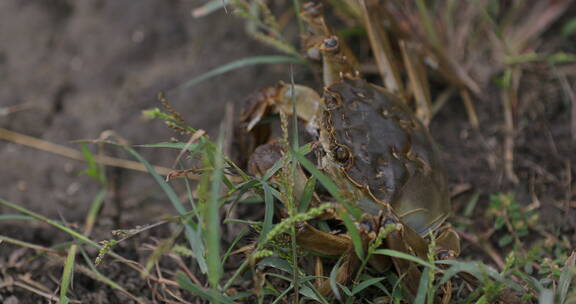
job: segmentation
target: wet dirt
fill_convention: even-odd
[[[271,50],[248,38],[239,19],[220,11],[201,19],[194,19],[190,12],[205,1],[107,0],[76,1],[68,0],[2,0],[0,6],[0,109],[19,109],[13,112],[0,112],[0,127],[76,149],[73,140],[98,138],[103,131],[112,130],[133,144],[162,143],[175,134],[159,122],[145,120],[140,111],[159,106],[157,95],[159,91],[167,91],[171,103],[191,125],[214,135],[224,118],[226,103],[237,103],[254,90],[289,78],[288,65],[256,66],[219,76],[188,90],[178,91],[171,90],[185,81],[232,60],[259,54],[274,54]],[[454,199],[455,214],[462,214],[474,192],[481,193],[472,223],[467,222],[476,232],[491,228],[484,216],[490,193],[511,192],[522,205],[540,202],[541,220],[548,231],[569,237],[572,245],[576,244],[576,225],[574,173],[576,158],[570,126],[572,105],[563,92],[555,74],[543,77],[536,70],[534,76],[526,78],[520,96],[522,101],[516,123],[514,169],[521,182],[514,184],[506,178],[502,161],[503,119],[501,104],[490,101],[489,93],[476,104],[480,123],[478,131],[471,127],[463,105],[458,99],[450,100],[431,124],[431,132],[442,148],[451,186],[457,193]],[[0,198],[16,203],[50,218],[60,219],[74,226],[83,222],[90,204],[100,189],[98,183],[81,172],[88,167],[85,163],[5,141],[0,141]],[[111,238],[109,231],[157,221],[163,216],[175,213],[154,180],[148,174],[108,167],[108,174],[114,190],[106,198],[103,211],[92,238],[98,240]],[[9,280],[24,282],[33,281],[50,288],[44,294],[56,295],[63,262],[57,258],[28,261],[35,251],[0,243],[0,303],[40,303],[47,299],[16,285],[5,287]],[[42,246],[49,246],[70,240],[69,236],[41,223],[0,222],[0,234]],[[79,273],[71,296],[86,303],[129,303],[134,300]],[[148,299],[156,290],[136,272],[127,272],[115,263],[106,264],[101,270],[133,293]],[[144,264],[150,252],[141,248],[152,239],[169,237],[168,228],[162,227],[140,235],[118,249],[128,257]],[[170,167],[179,151],[138,149],[152,164]],[[104,147],[106,155],[128,159],[127,153],[111,147]],[[14,210],[0,206],[0,214],[16,214]],[[474,250],[468,243],[463,254]],[[574,89],[576,83],[573,78],[567,80]]]
[[[179,92],[169,91],[188,80],[226,62],[260,53],[264,54],[270,51],[244,36],[241,19],[219,12],[202,19],[192,19],[191,10],[201,5],[203,1],[88,1],[79,3],[64,0],[30,1],[3,1],[0,12],[3,25],[0,30],[1,58],[0,72],[3,76],[0,92],[1,107],[24,106],[22,110],[3,116],[0,122],[0,127],[78,149],[71,141],[81,139],[96,139],[104,130],[112,130],[133,144],[155,143],[167,140],[174,133],[161,123],[146,121],[141,114],[142,110],[160,106],[156,95],[161,91],[168,91],[170,100],[192,126],[213,132],[224,118],[224,103],[239,101],[253,89],[270,83],[269,79],[282,79],[283,75],[272,73],[269,78],[256,77],[266,68],[256,67],[217,77],[192,89]],[[86,202],[95,195],[98,186],[85,177],[77,174],[86,168],[85,164],[2,141],[0,152],[2,170],[0,190],[4,199],[20,203],[48,216],[55,216],[61,211],[68,220],[73,221],[83,217],[87,206]],[[123,178],[123,189],[125,197],[131,197],[152,185],[153,181],[138,173],[126,172]],[[174,155],[142,151],[152,164],[170,166]],[[114,156],[129,158],[125,154],[113,149],[106,149]]]
[[[146,144],[166,141],[175,134],[160,122],[144,120],[141,110],[160,106],[156,94],[165,90],[172,104],[185,118],[189,124],[213,134],[223,120],[225,104],[239,102],[254,89],[288,78],[288,65],[271,67],[257,66],[218,76],[189,90],[173,91],[175,87],[211,69],[240,58],[274,52],[247,37],[241,20],[221,10],[201,19],[193,18],[191,12],[206,1],[108,0],[74,1],[65,0],[7,0],[0,3],[0,108],[7,113],[0,114],[0,127],[75,149],[80,147],[70,141],[98,138],[103,131],[112,130],[132,144]],[[19,204],[46,217],[64,220],[71,225],[83,222],[91,202],[101,187],[96,181],[80,173],[88,167],[85,163],[9,142],[0,140],[0,198]],[[109,230],[153,222],[175,212],[150,175],[122,169],[108,168],[108,175],[115,190],[107,196],[93,239],[98,240],[110,238]],[[70,241],[69,237],[47,226],[20,222],[1,222],[0,234],[36,244],[49,246],[62,241]],[[85,299],[84,303],[130,303],[102,285],[81,278],[75,285],[77,299]],[[61,266],[56,263],[42,265],[38,263],[17,269],[19,274],[31,272],[34,280],[44,283],[60,276]],[[41,303],[42,298],[19,287],[1,287],[0,302],[6,301],[13,294],[21,303]],[[170,167],[179,151],[138,149],[153,164]],[[14,270],[6,264],[18,248],[4,243],[0,247],[0,267],[7,271],[0,274],[0,282],[5,282]],[[127,159],[131,157],[117,148],[104,147],[105,155]],[[113,269],[109,272],[121,283],[128,275]],[[16,214],[16,210],[0,207],[0,214]],[[135,271],[129,275],[144,284]],[[150,253],[135,253],[137,259]],[[146,286],[130,288],[135,293]]]
[[[494,224],[487,215],[492,195],[500,193],[511,194],[516,202],[525,208],[535,208],[538,214],[538,227],[561,239],[572,249],[576,243],[576,218],[574,182],[575,145],[570,128],[571,118],[571,105],[562,94],[557,76],[540,73],[523,77],[527,87],[519,95],[523,108],[519,112],[514,139],[514,171],[519,181],[515,183],[506,177],[503,158],[504,120],[500,104],[489,101],[489,95],[484,100],[480,99],[476,107],[480,123],[479,130],[471,127],[461,100],[454,100],[448,104],[432,123],[431,132],[443,150],[447,175],[454,194],[453,199],[454,216],[451,221],[457,226],[462,224],[470,235],[491,235],[489,240],[502,256],[507,249],[498,247],[496,240],[500,234],[493,231]],[[477,242],[473,245],[466,239],[463,243],[463,256],[474,257],[490,263],[495,261],[486,258],[483,245]],[[469,204],[476,199],[475,208],[469,217],[462,216]],[[545,246],[538,242],[526,242],[527,250],[534,246]],[[532,239],[543,239],[549,236],[533,232]],[[559,242],[557,238],[554,243],[545,245],[550,248]],[[576,82],[572,78],[572,88]]]

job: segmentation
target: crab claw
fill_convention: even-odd
[[[279,86],[278,84],[277,86],[264,88],[257,91],[251,94],[247,99],[245,103],[244,109],[242,113],[240,118],[240,122],[244,124],[247,131],[251,131],[257,123],[261,121],[262,119],[273,105],[278,94]]]
[[[313,131],[318,129],[316,122],[318,116],[321,109],[321,96],[315,91],[307,86],[286,84],[281,82],[275,86],[262,89],[250,96],[246,108],[241,116],[241,122],[246,125],[246,130],[250,131],[269,113],[277,113],[282,112],[288,115],[293,115],[292,101],[296,103],[296,115],[301,119],[306,122],[308,131]]]
[[[262,176],[279,161],[282,157],[284,152],[281,144],[277,141],[270,142],[270,143],[258,146],[254,151],[250,157],[248,161],[248,172],[255,176]]]
[[[441,227],[437,237],[436,242],[438,250],[437,256],[442,260],[447,259],[451,259],[456,257],[460,255],[461,250],[460,245],[460,238],[456,231],[454,230],[452,226],[448,224]]]

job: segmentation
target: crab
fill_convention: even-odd
[[[362,79],[352,55],[325,23],[320,4],[306,3],[303,8],[302,17],[310,29],[304,43],[309,58],[321,60],[324,86],[322,96],[310,88],[299,85],[280,84],[260,91],[242,118],[248,130],[252,130],[268,112],[275,111],[297,116],[307,124],[308,131],[316,134],[319,150],[318,167],[335,182],[345,198],[363,212],[356,223],[365,247],[376,239],[383,228],[393,224],[393,229],[384,239],[381,246],[427,259],[429,240],[430,235],[435,239],[437,257],[443,259],[457,256],[460,252],[458,235],[447,225],[443,225],[451,210],[450,198],[445,174],[441,164],[439,150],[427,129],[415,116],[402,99],[383,88]],[[311,251],[326,255],[343,256],[344,260],[337,271],[337,281],[345,285],[352,279],[361,262],[354,252],[351,238],[344,234],[335,234],[322,231],[307,223],[299,225],[296,237],[298,245]],[[403,259],[374,254],[368,262],[378,271],[385,271],[393,267],[399,275],[408,291],[415,294],[418,288],[420,271],[416,265]],[[252,174],[261,174],[282,156],[276,143],[260,146],[249,161]],[[330,293],[330,287],[327,283],[320,287],[321,293]],[[292,113],[291,101],[296,100],[296,112]]]

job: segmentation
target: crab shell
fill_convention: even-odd
[[[415,117],[407,106],[394,95],[361,79],[344,79],[325,88],[323,98],[324,106],[320,131],[320,141],[326,154],[322,160],[322,166],[326,172],[332,176],[343,190],[347,189],[355,193],[354,198],[363,212],[376,216],[386,206],[391,206],[394,212],[404,223],[423,236],[438,227],[449,215],[451,208],[446,179],[440,164],[439,151],[427,130]]]

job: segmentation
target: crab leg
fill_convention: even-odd
[[[327,255],[342,255],[350,249],[352,245],[350,238],[344,236],[336,235],[319,230],[307,223],[303,223],[297,232],[296,237],[298,245],[308,250]]]
[[[336,281],[340,284],[346,285],[354,275],[357,271],[361,264],[361,260],[357,256],[354,251],[354,250],[351,246],[346,253],[342,256],[343,261],[340,266],[337,270],[336,275]],[[332,291],[329,280],[325,280],[319,288],[319,292],[324,296],[331,295]]]
[[[347,284],[359,267],[361,263],[360,259],[356,255],[354,251],[352,242],[348,237],[331,234],[317,229],[307,223],[303,223],[297,232],[296,238],[299,246],[312,251],[323,254],[337,256],[342,256],[342,262],[336,272],[336,281],[341,284]],[[326,296],[332,293],[330,284],[328,280],[321,279],[317,281],[319,291],[322,295]],[[323,269],[321,266],[321,261],[317,259],[316,275],[323,276]]]
[[[383,247],[408,254],[417,256],[421,258],[425,258],[428,250],[427,243],[419,234],[409,227],[401,222],[388,205],[380,215],[376,217],[368,215],[361,222],[362,231],[373,239],[376,238],[378,231],[390,225],[394,225],[394,229],[385,236]],[[370,258],[370,264],[381,272],[387,271],[392,264],[402,279],[403,285],[414,295],[417,291],[421,273],[415,264],[403,259],[391,257],[384,255],[375,255]]]
[[[388,225],[395,225],[395,229],[386,236],[383,247],[419,257],[425,259],[428,248],[424,239],[417,233],[407,226],[402,224],[389,208],[386,214],[375,217],[367,215],[362,219],[360,224],[364,247],[377,237],[375,232]],[[346,237],[333,235],[316,229],[305,223],[297,235],[298,244],[304,248],[329,255],[341,255],[344,260],[336,272],[336,281],[341,284],[346,284],[353,278],[361,263],[360,259],[356,256],[350,239]],[[411,294],[416,294],[421,275],[417,265],[404,259],[394,258],[384,255],[373,255],[368,262],[376,269],[381,272],[388,271],[392,265],[401,278],[404,286]],[[325,281],[320,285],[319,290],[324,296],[331,293],[329,282]]]
[[[382,227],[392,224],[396,225],[396,229],[387,235],[385,242],[387,248],[398,251],[417,256],[423,259],[426,259],[428,248],[427,242],[416,232],[408,226],[401,223],[395,215],[389,209],[387,214],[382,220]],[[460,244],[458,235],[450,225],[445,226],[436,239],[436,248],[437,256],[441,259],[446,259],[453,258],[459,255],[460,251]],[[420,271],[415,264],[403,259],[395,258],[391,258],[393,264],[397,272],[403,279],[403,284],[412,294],[416,294],[421,275]],[[378,264],[378,261],[371,261],[371,264]],[[449,290],[451,285],[447,284],[445,287]]]
[[[415,264],[407,260],[398,258],[391,258],[393,264],[398,274],[402,279],[403,284],[411,294],[416,294],[418,289],[421,273]],[[401,224],[396,224],[397,228],[390,233],[386,238],[385,243],[387,248],[409,254],[413,254],[415,253],[413,249],[407,241],[406,238],[410,233],[410,228]]]
[[[304,248],[313,251],[329,255],[342,255],[343,262],[336,272],[336,281],[341,284],[347,284],[354,276],[362,262],[355,254],[351,240],[347,237],[335,235],[320,231],[305,222],[297,233],[298,244]],[[421,236],[409,227],[402,224],[392,211],[388,210],[385,215],[375,217],[367,215],[361,220],[360,228],[365,250],[370,242],[376,238],[376,231],[387,225],[395,225],[395,229],[386,236],[383,247],[417,256],[425,259],[427,252],[427,244]],[[379,271],[383,272],[394,266],[397,272],[403,279],[403,285],[414,295],[417,291],[421,274],[416,264],[400,258],[393,258],[383,255],[375,255],[370,258],[369,263]],[[324,296],[331,293],[329,282],[325,281],[320,285],[319,290]]]
[[[262,119],[265,115],[271,111],[278,112],[282,112],[288,115],[293,115],[292,101],[294,100],[296,104],[296,115],[309,124],[314,125],[316,119],[320,110],[321,98],[317,92],[308,87],[300,85],[294,85],[286,84],[281,82],[275,86],[262,89],[249,97],[248,106],[243,112],[241,118],[241,122],[244,123],[247,131],[251,131]]]
[[[456,232],[451,225],[444,226],[436,239],[436,243],[438,254],[438,259],[443,259],[454,258],[460,255],[460,238]]]
[[[378,231],[390,225],[394,225],[394,229],[386,236],[382,247],[401,252],[418,257],[422,259],[426,259],[429,250],[427,241],[414,230],[404,223],[395,215],[390,206],[388,206],[377,216],[373,216],[366,214],[360,222],[361,230],[369,239],[375,239]],[[370,264],[379,271],[382,272],[388,270],[392,264],[396,271],[402,279],[402,283],[410,293],[416,294],[421,277],[421,273],[416,264],[404,259],[380,255],[371,256]],[[450,226],[446,226],[436,239],[437,248],[436,249],[440,258],[452,258],[458,255],[460,251],[458,235],[452,230]]]

